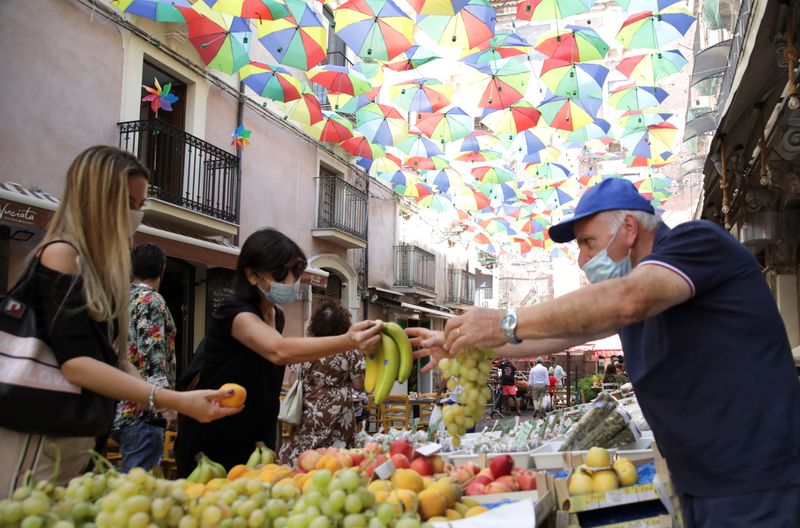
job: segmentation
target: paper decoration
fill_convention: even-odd
[[[180,98],[170,92],[172,84],[171,82],[166,84],[162,87],[156,78],[154,78],[155,87],[144,86],[142,87],[150,93],[142,98],[142,102],[149,102],[151,108],[157,116],[159,110],[172,111],[172,104],[176,103]]]

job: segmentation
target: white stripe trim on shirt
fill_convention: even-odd
[[[694,297],[696,292],[695,286],[693,282],[688,275],[681,270],[674,266],[670,264],[661,261],[653,260],[647,260],[638,264],[637,267],[647,265],[657,265],[673,271],[684,279],[690,287],[691,291],[691,296]]]

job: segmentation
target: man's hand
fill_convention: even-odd
[[[500,327],[500,321],[505,315],[505,311],[480,308],[469,309],[465,314],[453,318],[448,321],[445,328],[443,348],[451,355],[455,355],[464,348],[472,347],[485,348],[494,348],[506,344],[507,340]]]
[[[444,332],[436,331],[421,327],[410,327],[405,329],[406,334],[410,337],[411,344],[418,349],[413,353],[416,359],[427,356],[431,356],[431,361],[421,369],[421,373],[427,373],[436,367],[440,359],[448,356],[447,351],[443,348],[444,340]]]

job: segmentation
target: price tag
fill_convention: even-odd
[[[617,490],[607,491],[605,496],[607,501],[615,504],[622,503],[626,498],[625,492],[619,491]]]
[[[375,468],[374,473],[375,476],[382,480],[388,480],[394,474],[395,468],[391,460],[387,460],[386,462]]]
[[[436,453],[441,450],[442,446],[437,443],[428,443],[417,448],[416,452],[424,456],[430,456]]]

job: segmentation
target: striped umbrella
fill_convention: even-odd
[[[191,8],[176,6],[185,19],[188,26],[188,38],[199,54],[204,63],[209,67],[231,74],[248,63],[251,40],[251,32],[246,19],[230,15],[214,12],[203,2],[197,2]]]
[[[472,163],[480,163],[496,161],[502,159],[503,155],[501,152],[493,150],[484,150],[476,152],[472,151],[459,154],[455,159],[456,161]]]
[[[349,0],[335,9],[335,24],[336,34],[361,57],[367,59],[389,61],[413,46],[414,20],[406,15],[392,0]]]
[[[459,107],[452,107],[443,112],[427,113],[420,114],[415,126],[427,136],[433,140],[437,140],[441,143],[451,142],[465,137],[471,133],[474,125],[474,121],[472,117]]]
[[[629,57],[623,59],[617,64],[616,69],[630,79],[644,82],[648,84],[653,84],[657,81],[664,79],[681,71],[688,62],[686,58],[677,50],[657,51]]]
[[[315,11],[302,0],[284,0],[290,15],[273,21],[265,20],[256,22],[256,27],[259,40],[269,52],[279,63],[306,71],[323,61],[326,57],[327,41],[327,29]]]
[[[273,66],[257,62],[250,62],[239,70],[240,81],[255,91],[259,96],[282,102],[287,102],[301,98],[302,86],[300,81],[296,80],[290,72],[281,66]]]
[[[604,59],[608,51],[609,47],[594,29],[581,26],[567,25],[565,29],[543,35],[537,41],[535,48],[549,58],[572,62],[584,62]]]
[[[496,14],[495,9],[488,0],[467,0],[451,3],[456,9],[452,15],[423,14],[418,17],[417,25],[424,33],[443,46],[456,46],[469,49],[491,38],[495,34]]]
[[[254,18],[261,20],[273,20],[284,17],[289,16],[289,12],[285,4],[277,0],[202,0],[206,4],[214,11],[239,17]]]
[[[370,143],[367,139],[359,134],[347,139],[339,144],[340,146],[354,156],[373,160],[385,156],[385,151],[384,147]]]
[[[594,4],[594,0],[523,0],[517,4],[516,15],[516,19],[529,21],[534,20],[561,20],[566,17],[580,14],[588,12]]]
[[[476,71],[480,73],[479,78],[466,85],[465,89],[468,93],[475,92],[480,94],[478,104],[479,108],[503,109],[520,100],[524,97],[532,73],[530,68],[517,59],[512,58],[503,63],[491,63],[480,66]]]
[[[526,56],[532,51],[533,47],[530,43],[516,33],[508,32],[502,32],[497,34],[490,39],[479,44],[467,52],[461,61],[473,66],[479,66],[515,56]]]
[[[609,104],[616,109],[628,111],[636,111],[658,106],[661,103],[669,96],[665,89],[655,86],[641,86],[634,84],[627,84],[616,88],[611,92],[608,98]]]
[[[543,62],[540,76],[540,80],[551,90],[554,95],[579,99],[588,97],[603,98],[603,87],[609,70],[600,64],[576,63],[555,59],[548,59]]]
[[[334,112],[323,111],[323,119],[317,123],[306,128],[306,131],[313,137],[321,142],[340,143],[353,136],[353,126],[349,120]]]
[[[453,191],[458,186],[463,185],[463,178],[459,172],[451,168],[442,168],[444,169],[427,171],[423,175],[424,180],[435,188],[440,192],[449,192],[452,187]]]
[[[671,8],[667,11],[661,11],[657,12],[645,11],[632,15],[625,20],[615,38],[628,49],[643,48],[661,49],[674,41],[682,38],[693,24],[695,18],[684,9]]]
[[[602,103],[601,99],[575,99],[553,96],[542,102],[538,107],[544,120],[552,127],[561,130],[573,131],[593,122]]]
[[[286,104],[283,107],[286,118],[291,120],[305,127],[310,126],[322,121],[323,117],[321,105],[315,94],[304,84],[301,98]]]
[[[349,67],[328,64],[314,67],[307,73],[310,81],[325,87],[332,92],[346,94],[352,96],[365,94],[371,91],[372,87],[368,80],[360,73]]]
[[[477,129],[469,133],[463,140],[460,146],[460,152],[477,152],[490,149],[497,147],[500,143],[496,135],[488,131]]]
[[[525,130],[535,127],[539,121],[541,114],[537,108],[530,102],[523,99],[512,104],[505,108],[496,111],[489,109],[484,110],[481,122],[498,134],[516,134]]]
[[[372,142],[387,146],[398,144],[408,137],[408,125],[405,119],[395,108],[375,103],[370,103],[359,110],[355,113],[356,121],[356,130],[360,132]]]
[[[423,112],[434,112],[449,105],[452,94],[452,86],[438,79],[427,78],[402,82],[394,85],[390,89],[392,101],[406,111]]]
[[[384,63],[383,67],[399,72],[413,70],[418,68],[423,65],[438,59],[442,58],[429,50],[418,45],[414,45],[396,57],[392,61]]]
[[[660,11],[670,6],[679,2],[681,0],[615,0],[615,2],[621,6],[625,11],[630,12],[653,11]]]

